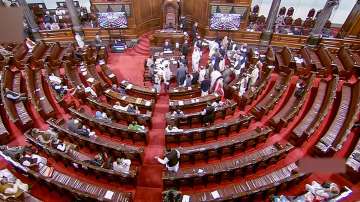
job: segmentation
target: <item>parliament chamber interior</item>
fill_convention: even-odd
[[[220,201],[328,202],[360,201],[360,0],[85,0],[0,0],[0,201],[64,201],[177,202]]]

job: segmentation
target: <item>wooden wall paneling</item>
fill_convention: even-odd
[[[161,8],[162,4],[162,0],[146,0],[148,1],[140,0],[133,0],[133,5],[135,13],[136,29],[137,34],[140,35],[148,31],[159,29],[160,29],[160,23],[162,12]]]

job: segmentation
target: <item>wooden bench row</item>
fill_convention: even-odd
[[[4,152],[0,152],[0,155],[8,161],[14,168],[22,173],[52,190],[54,189],[75,199],[79,199],[87,201],[97,200],[102,201],[110,201],[127,202],[131,202],[133,197],[131,192],[121,192],[113,190],[109,190],[103,187],[89,183],[66,174],[54,169],[51,176],[44,176],[44,171],[41,169],[37,171],[30,169],[21,165],[17,160],[5,155]],[[112,197],[108,197],[109,194]]]
[[[144,149],[141,147],[129,146],[129,145],[117,143],[100,137],[90,138],[79,135],[68,130],[64,120],[56,120],[51,118],[46,122],[58,132],[60,138],[66,139],[80,147],[86,147],[94,151],[99,152],[105,152],[109,155],[117,159],[117,157],[130,159],[134,161],[142,162],[143,152],[144,154]]]
[[[214,93],[206,96],[192,98],[180,100],[169,100],[169,109],[173,111],[174,110],[179,109],[183,110],[186,109],[190,109],[201,108],[206,106],[208,102],[213,103],[214,101],[218,101],[222,98],[220,96]]]
[[[291,119],[293,119],[300,110],[301,109],[310,90],[314,79],[315,79],[315,75],[313,73],[306,81],[306,86],[304,90],[304,93],[299,98],[296,94],[296,85],[295,88],[292,92],[289,99],[285,101],[285,105],[281,107],[280,111],[276,112],[276,114],[271,118],[269,122],[276,132],[279,132],[280,129],[284,127],[289,123]]]
[[[253,147],[258,144],[265,141],[272,131],[272,129],[268,127],[263,128],[258,128],[246,131],[239,133],[236,137],[222,141],[201,145],[197,145],[186,147],[180,147],[176,148],[181,154],[180,158],[182,163],[188,161],[195,163],[199,160],[203,160],[207,161],[212,158],[221,158],[228,155],[232,155],[237,152],[243,151],[247,148]]]
[[[75,169],[81,169],[81,172],[85,172],[85,173],[94,175],[98,178],[106,178],[110,181],[114,181],[123,183],[128,184],[136,184],[136,178],[138,171],[137,166],[132,166],[129,171],[129,173],[116,172],[110,168],[104,168],[90,164],[85,160],[91,160],[92,158],[72,148],[70,148],[65,152],[60,151],[53,147],[49,145],[45,145],[40,143],[36,138],[40,135],[29,130],[24,134],[26,138],[31,144],[35,146],[39,149],[44,151],[48,156],[54,158],[55,160],[59,160],[64,163],[66,167],[76,165]]]
[[[68,109],[73,116],[82,120],[84,124],[88,126],[93,129],[97,129],[101,131],[111,135],[112,136],[120,137],[122,139],[130,139],[135,143],[136,141],[140,141],[145,143],[146,144],[147,143],[148,129],[145,128],[143,131],[135,131],[128,129],[128,125],[124,125],[111,121],[105,121],[96,119],[94,115],[85,112],[84,107],[79,110],[72,108]]]
[[[360,82],[355,83],[357,84],[351,85],[347,83],[343,84],[341,95],[339,107],[334,118],[326,132],[320,140],[315,146],[315,153],[319,155],[332,155],[341,149],[349,134],[357,118],[357,115],[360,111]]]
[[[125,122],[129,124],[134,121],[136,121],[140,124],[148,127],[151,128],[152,122],[151,123],[152,112],[150,111],[146,111],[146,113],[142,114],[133,113],[113,108],[113,106],[107,103],[94,98],[88,97],[86,100],[89,105],[94,109],[104,112],[110,117],[115,120],[120,120]]]
[[[290,144],[275,144],[277,145],[272,145],[265,148],[240,157],[229,160],[219,162],[219,163],[205,165],[205,166],[196,167],[182,168],[177,172],[163,172],[163,180],[164,186],[168,188],[172,187],[187,186],[193,186],[197,184],[207,184],[213,182],[219,183],[225,180],[231,180],[238,177],[243,176],[249,173],[253,173],[260,168],[264,168],[277,162],[281,159],[285,157],[294,147]]]
[[[241,183],[228,186],[222,188],[218,188],[214,190],[203,192],[195,192],[190,194],[184,193],[181,198],[188,197],[190,202],[211,201],[260,201],[265,200],[268,196],[276,194],[279,190],[283,190],[287,189],[292,186],[297,184],[300,180],[304,179],[307,175],[300,173],[296,171],[298,169],[297,164],[293,163],[265,175],[249,180],[247,180]]]
[[[6,97],[5,93],[5,89],[8,88],[8,89],[18,93],[24,92],[21,89],[21,72],[19,71],[13,71],[9,69],[6,68],[3,72],[1,82],[1,94],[2,102],[3,102],[6,113],[10,121],[14,123],[21,128],[25,130],[30,127],[32,126],[33,122],[30,116],[25,107],[25,106],[24,102],[15,102]]]
[[[55,111],[51,104],[50,103],[42,85],[42,74],[41,69],[32,69],[31,67],[27,67],[25,70],[25,74],[27,93],[29,96],[31,100],[31,102],[37,112],[41,115],[46,119],[55,115]]]
[[[288,86],[291,76],[292,78],[292,73],[288,74],[281,73],[279,78],[278,78],[273,86],[264,98],[258,102],[255,106],[251,111],[251,112],[255,117],[258,121],[259,120],[273,108],[285,91]]]
[[[217,139],[220,135],[224,135],[228,136],[232,131],[236,131],[238,132],[241,128],[245,128],[249,127],[250,123],[253,118],[253,116],[249,115],[250,116],[241,115],[241,116],[235,119],[227,121],[227,122],[219,124],[217,124],[207,127],[198,128],[184,129],[183,131],[179,132],[166,132],[165,135],[165,140],[166,144],[172,143],[176,143],[180,144],[182,142],[188,142],[192,143],[197,140],[200,140],[205,141],[211,138],[213,138]]]
[[[290,142],[295,145],[301,145],[305,139],[309,138],[316,130],[318,128],[322,121],[328,113],[334,101],[336,93],[336,90],[338,83],[339,78],[336,76],[329,81],[323,79],[321,80],[317,89],[316,95],[310,108],[304,117],[297,125],[293,130],[290,138]]]
[[[197,112],[191,113],[184,113],[184,115],[177,115],[173,116],[171,112],[166,113],[166,121],[167,125],[172,124],[178,126],[187,125],[191,127],[193,123],[201,123],[203,115],[201,115],[201,111]],[[228,101],[230,102],[223,105],[225,106],[220,107],[216,107],[214,113],[215,118],[220,117],[224,120],[227,115],[233,115],[235,112],[237,105],[234,101]]]

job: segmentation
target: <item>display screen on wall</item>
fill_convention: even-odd
[[[120,28],[120,29],[129,27],[128,26],[128,23],[127,18],[125,12],[99,12],[101,13],[97,13],[99,25],[102,28]]]
[[[220,5],[214,4],[210,6],[210,20],[209,18],[210,29],[215,30],[239,30],[241,21],[243,19],[246,17],[247,7],[242,6],[230,5],[218,4]]]
[[[241,17],[239,14],[231,14],[213,13],[210,19],[210,29],[215,30],[238,30],[240,29],[240,25]]]

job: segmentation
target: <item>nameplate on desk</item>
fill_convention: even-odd
[[[150,106],[151,104],[151,102],[150,101],[146,101],[145,104],[145,106]]]
[[[116,76],[112,73],[107,77],[112,78]]]
[[[187,90],[192,90],[192,87],[188,87]]]
[[[176,89],[172,90],[175,92],[179,92],[180,91]]]
[[[126,100],[127,96],[122,96],[121,98],[122,100]]]
[[[104,60],[100,60],[99,63],[100,65],[104,65],[105,63],[105,61]]]
[[[105,93],[109,93],[110,91],[110,89],[107,89],[106,91],[105,89]]]
[[[123,84],[128,83],[126,82],[128,81],[124,80],[120,83]]]
[[[185,105],[184,104],[184,102],[182,101],[178,101],[178,105],[181,106]]]
[[[164,51],[164,54],[172,54],[174,52],[172,51]]]

